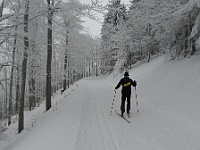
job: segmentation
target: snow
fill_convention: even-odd
[[[113,112],[110,117],[111,106],[114,95],[114,89],[123,74],[113,78],[113,76],[92,77],[83,79],[75,84],[62,95],[58,92],[54,97],[52,101],[52,108],[47,112],[45,112],[45,105],[43,104],[31,112],[25,112],[25,129],[21,134],[17,134],[17,122],[13,124],[4,132],[0,134],[0,150],[7,150],[61,150],[123,150],[121,149],[130,150],[200,150],[199,138],[200,140],[200,102],[199,98],[200,84],[200,67],[199,63],[200,55],[199,53],[194,56],[179,61],[175,60],[169,60],[164,56],[157,57],[149,63],[145,63],[130,70],[130,77],[138,82],[137,91],[140,112],[137,114],[135,103],[135,91],[132,87],[131,115],[130,124],[125,121]],[[121,92],[117,90],[114,107],[119,113]]]

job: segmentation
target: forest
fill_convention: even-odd
[[[180,60],[186,58],[191,58],[200,47],[200,2],[196,0],[131,0],[129,5],[125,5],[119,0],[110,0],[107,5],[103,6],[99,0],[92,0],[90,5],[84,4],[77,0],[1,0],[0,3],[0,129],[2,133],[9,125],[18,120],[18,134],[24,129],[24,111],[30,111],[39,106],[41,102],[45,101],[47,112],[51,107],[51,98],[56,91],[64,92],[68,87],[84,77],[93,76],[98,76],[113,72],[116,75],[127,69],[131,69],[134,64],[140,62],[148,63],[152,57],[164,54],[168,55],[170,59],[175,59]],[[85,31],[82,18],[87,17],[97,20],[94,11],[103,13],[104,15],[100,37],[94,37]]]
[[[108,11],[104,17],[104,21],[102,27],[102,40],[101,44],[102,56],[101,54],[102,60],[101,70],[103,73],[110,72],[116,72],[116,74],[127,68],[131,68],[131,65],[137,62],[142,60],[146,62],[150,61],[152,56],[167,53],[171,59],[178,59],[189,57],[195,53],[199,46],[199,33],[200,29],[199,24],[200,24],[199,19],[200,15],[199,1],[191,0],[150,0],[152,1],[144,0],[131,0],[127,8],[123,3],[122,5],[120,0],[116,0],[112,1],[108,4]]]

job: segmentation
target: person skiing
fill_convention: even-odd
[[[121,115],[123,118],[123,114],[125,111],[125,102],[127,98],[127,114],[130,115],[129,112],[130,114],[130,109],[131,101],[130,103],[131,95],[131,84],[134,87],[136,87],[137,83],[134,79],[134,81],[130,78],[129,77],[129,73],[126,71],[123,78],[120,80],[118,84],[115,88],[115,90],[119,88],[122,84],[122,88],[121,93],[122,94],[121,101]]]

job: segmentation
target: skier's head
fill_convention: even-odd
[[[129,76],[129,72],[126,71],[124,74],[124,77],[128,77]]]

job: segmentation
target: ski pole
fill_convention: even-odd
[[[114,104],[115,100],[116,90],[114,90],[115,94],[114,92],[114,96],[111,108],[110,114],[111,116],[114,108]]]
[[[135,94],[136,102],[137,112],[139,112],[139,108],[138,103],[136,90],[136,85],[135,88]]]

